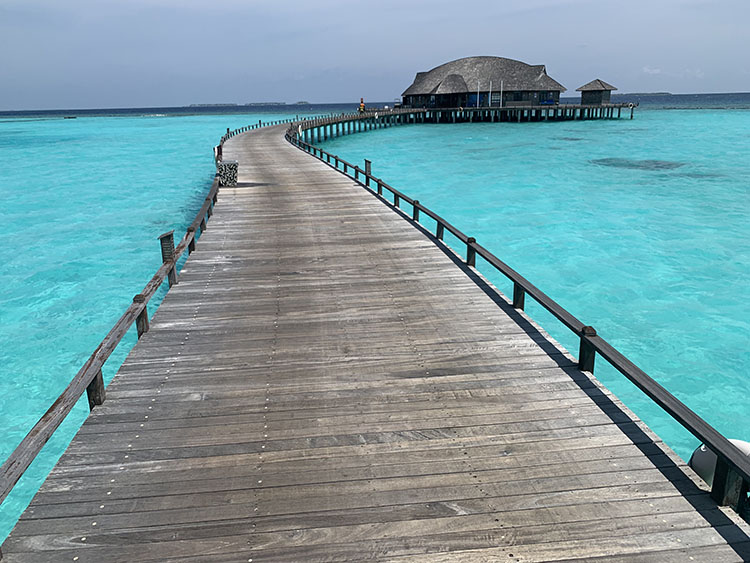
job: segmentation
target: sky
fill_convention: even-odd
[[[617,87],[619,92],[660,92],[685,93],[750,91],[747,23],[750,19],[750,0],[478,0],[382,1],[363,3],[352,0],[126,0],[0,0],[0,110],[183,106],[192,104],[307,101],[312,102],[393,101],[411,84],[417,71],[426,71],[445,62],[466,56],[493,55],[546,65],[548,74],[566,86],[572,96],[578,86],[598,77]]]

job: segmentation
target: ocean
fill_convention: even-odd
[[[370,158],[375,174],[430,207],[483,244],[609,340],[636,363],[729,437],[750,440],[750,408],[744,398],[750,363],[742,354],[750,333],[747,293],[750,274],[750,180],[750,94],[617,96],[615,101],[639,102],[635,120],[504,124],[413,125],[331,140],[323,147],[355,163]],[[240,106],[19,112],[0,112],[0,200],[5,211],[5,243],[0,249],[2,294],[0,313],[0,458],[5,459],[55,399],[161,263],[157,235],[174,228],[178,239],[199,209],[214,174],[211,148],[227,129],[273,119],[353,111],[357,104],[247,107]],[[0,538],[4,538],[87,414],[84,398],[0,509]],[[698,443],[600,360],[596,375],[685,458]],[[574,354],[577,342],[541,309],[529,304],[527,311]],[[111,379],[136,338],[131,333],[104,369],[105,382]],[[506,293],[509,285],[479,263],[480,268]]]

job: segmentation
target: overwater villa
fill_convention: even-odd
[[[418,72],[412,84],[402,94],[404,107],[452,108],[465,107],[495,107],[553,105],[559,102],[561,93],[566,91],[565,87],[547,74],[545,65],[532,65],[516,60],[506,58],[489,56],[478,56],[458,59],[441,65],[426,72]]]

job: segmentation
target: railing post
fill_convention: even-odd
[[[436,228],[436,238],[439,240],[443,240],[444,234],[444,224],[438,220]]]
[[[477,241],[474,237],[468,237],[466,244],[467,244],[467,254],[466,263],[468,266],[475,267],[476,261],[476,251],[473,247],[473,244]]]
[[[354,177],[355,181],[358,181],[359,177],[359,169],[360,168],[356,167],[354,169]]]
[[[513,291],[513,302],[512,304],[514,308],[522,310],[524,309],[525,301],[525,291],[518,283],[514,282]]]
[[[394,194],[394,205],[396,208],[400,208],[400,198],[398,194]]]
[[[377,194],[380,196],[382,196],[383,192],[383,188],[382,183],[380,179],[377,179]]]
[[[168,273],[169,288],[177,284],[176,271],[176,267],[174,259],[174,239],[173,235],[174,231],[173,230],[159,236],[159,238],[163,263],[167,264],[171,262],[172,266]]]
[[[737,513],[744,517],[748,500],[748,483],[744,481],[743,477],[734,471],[723,458],[717,457],[711,492],[711,497],[721,506],[729,506],[734,509]]]
[[[213,213],[213,202],[211,198],[208,197],[204,200],[208,203],[207,212],[207,218],[208,216],[209,220]]]
[[[105,387],[104,386],[102,372],[100,368],[87,388],[87,396],[90,410],[93,410],[95,406],[103,404],[106,397]]]
[[[147,305],[145,305],[145,297],[141,294],[137,294],[133,299],[133,303],[144,303],[143,309],[136,319],[136,327],[137,331],[138,339],[140,339],[142,335],[150,329],[147,309]]]
[[[188,234],[193,233],[193,235],[189,243],[188,244],[188,253],[190,254],[195,251],[195,228],[191,226],[187,229]]]
[[[578,369],[592,373],[594,372],[594,367],[596,351],[592,344],[589,342],[587,337],[592,337],[597,335],[596,330],[590,326],[584,326],[581,331],[578,364]]]
[[[201,218],[201,222],[199,226],[200,230],[201,234],[202,233],[206,230],[206,222],[205,213],[204,216]]]
[[[413,214],[412,218],[414,222],[419,222],[419,212],[420,214],[419,205],[419,201],[414,199],[413,204]]]
[[[364,160],[365,166],[365,183],[367,187],[370,187],[371,167],[371,161],[367,159]]]

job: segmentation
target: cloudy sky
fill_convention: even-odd
[[[677,93],[750,91],[749,38],[750,0],[455,0],[358,2],[354,0],[125,0],[0,0],[0,109],[85,108],[171,106],[198,103],[238,103],[272,101],[349,102],[363,96],[372,101],[392,101],[412,82],[415,73],[463,56],[496,55],[547,66],[548,73],[571,90],[597,77],[616,85],[620,92],[667,91]]]

